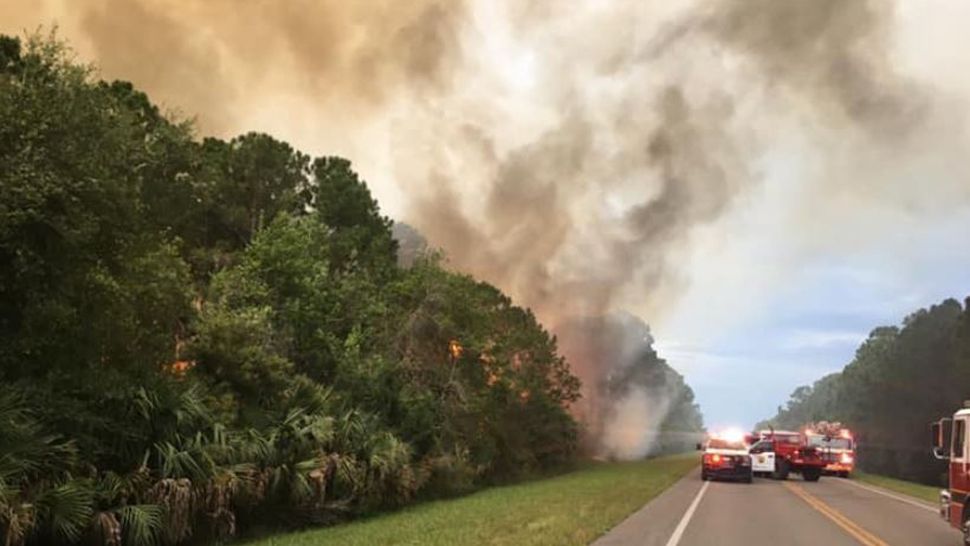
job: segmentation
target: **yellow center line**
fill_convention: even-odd
[[[859,542],[865,546],[889,546],[886,542],[861,527],[816,497],[810,494],[801,487],[790,482],[785,482],[784,486],[799,497],[816,510],[826,516]]]

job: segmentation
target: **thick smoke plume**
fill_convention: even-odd
[[[688,245],[693,228],[716,220],[740,192],[760,182],[752,168],[773,137],[765,132],[783,130],[788,115],[812,133],[812,123],[859,136],[855,145],[868,151],[904,142],[923,120],[924,95],[916,85],[893,72],[889,56],[890,4],[840,1],[731,0],[687,9],[651,26],[653,15],[629,3],[611,4],[612,13],[559,13],[552,5],[543,10],[544,30],[532,28],[531,45],[544,53],[538,86],[547,81],[550,88],[540,93],[557,114],[532,139],[499,149],[511,139],[490,119],[467,122],[458,133],[441,124],[440,149],[459,153],[461,160],[449,172],[435,162],[423,176],[407,178],[433,182],[419,185],[410,218],[461,267],[480,273],[538,309],[539,315],[556,325],[564,349],[586,384],[585,421],[606,454],[635,457],[647,453],[670,404],[670,394],[627,377],[631,388],[615,388],[626,370],[635,369],[638,351],[651,348],[610,317],[610,312],[630,306],[651,315],[661,313],[682,282],[676,267],[679,247]]]
[[[403,88],[434,94],[447,88],[450,75],[456,70],[461,50],[457,39],[464,13],[463,3],[443,0],[352,2],[337,0],[250,1],[222,0],[45,0],[25,2],[0,1],[0,21],[6,21],[4,32],[32,31],[43,25],[56,24],[86,58],[93,59],[106,76],[133,80],[156,98],[200,120],[203,131],[230,135],[240,130],[238,116],[242,109],[271,107],[271,100],[285,100],[288,95],[307,96],[345,111],[346,116],[369,117]]]
[[[585,397],[577,408],[587,428],[588,449],[603,457],[626,459],[637,458],[654,451],[682,451],[692,449],[693,444],[702,440],[700,417],[695,405],[692,392],[684,384],[683,377],[674,370],[657,354],[649,328],[641,319],[627,313],[614,313],[604,316],[575,319],[560,325],[558,329],[563,341],[563,349],[580,362],[589,363],[579,373],[584,373]]]
[[[863,0],[834,0],[779,2],[768,0],[731,0],[700,26],[703,30],[712,33],[716,39],[748,58],[762,75],[766,84],[784,86],[815,113],[841,116],[871,132],[872,136],[898,136],[909,132],[920,120],[924,97],[918,86],[894,73],[890,50],[894,3]]]
[[[851,193],[858,174],[885,173],[920,152],[932,103],[926,89],[895,71],[892,50],[894,3],[874,0],[737,0],[664,2],[650,7],[633,0],[598,2],[427,0],[396,2],[173,0],[51,1],[0,5],[0,20],[28,29],[55,21],[83,54],[97,61],[106,76],[130,79],[169,105],[199,116],[201,130],[225,135],[258,125],[313,151],[348,154],[377,186],[379,198],[446,252],[453,266],[490,280],[530,307],[560,335],[562,347],[587,386],[584,414],[592,433],[611,453],[637,457],[652,448],[650,433],[666,414],[669,400],[640,380],[616,386],[644,344],[611,337],[610,314],[625,308],[652,320],[662,315],[686,282],[678,266],[696,228],[714,223],[742,193],[760,183],[757,166],[780,136],[804,135],[819,160],[817,190],[806,201]],[[828,142],[832,134],[847,135],[836,146]]]

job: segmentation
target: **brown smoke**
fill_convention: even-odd
[[[465,176],[442,174],[437,164],[410,189],[415,198],[408,218],[446,251],[457,266],[482,274],[550,317],[580,313],[601,314],[634,293],[641,300],[663,300],[652,290],[679,279],[669,258],[672,246],[684,244],[695,226],[716,220],[739,190],[756,182],[748,167],[761,151],[758,143],[736,125],[771,116],[752,110],[751,97],[764,96],[819,123],[857,129],[878,139],[898,141],[921,122],[925,96],[919,87],[893,72],[888,40],[891,24],[891,4],[836,0],[815,1],[729,0],[700,6],[655,29],[655,38],[638,46],[627,39],[643,21],[628,4],[619,3],[604,40],[590,24],[577,47],[556,41],[570,59],[558,67],[560,51],[549,50],[552,72],[559,89],[549,95],[562,117],[533,140],[499,154],[491,142],[494,128],[477,126],[441,144],[477,160],[475,171],[488,174],[472,186],[476,210],[463,214],[461,192],[470,185]],[[582,92],[589,82],[570,75],[586,65],[591,73],[627,82],[622,95],[600,104]],[[724,79],[750,78],[734,89],[687,91],[710,83],[690,72],[669,67],[672,61],[722,70]],[[546,25],[567,24],[578,15],[539,1],[519,10],[518,28],[528,28],[528,18],[540,13]],[[574,208],[577,199],[595,207],[616,190],[626,201],[621,213],[597,220],[595,210]],[[740,66],[730,71],[704,60],[703,48],[717,48],[721,56]],[[613,119],[589,121],[591,108],[599,108]],[[609,149],[597,144],[604,134],[613,138]],[[666,80],[652,81],[651,69],[665,74]],[[594,230],[589,237],[580,227]]]
[[[364,115],[406,87],[420,93],[440,92],[447,87],[460,51],[457,39],[464,8],[461,1],[439,0],[352,2],[337,0],[89,0],[40,0],[36,2],[14,2],[0,6],[0,31],[16,34],[55,24],[84,57],[95,60],[105,77],[130,80],[148,91],[155,99],[197,118],[204,133],[229,134],[243,130],[233,118],[240,110],[254,107],[253,98],[265,99],[265,90],[304,95]]]
[[[36,3],[0,3],[0,31],[16,32],[56,21],[81,54],[98,62],[105,76],[132,80],[158,100],[198,117],[202,132],[225,135],[250,129],[240,121],[258,110],[287,111],[278,104],[297,96],[301,112],[289,112],[279,126],[284,139],[306,118],[326,143],[352,141],[374,123],[389,141],[364,140],[348,145],[367,177],[392,176],[402,194],[403,217],[444,250],[454,266],[495,283],[552,325],[626,308],[659,315],[684,282],[677,264],[697,227],[713,224],[741,193],[759,182],[755,164],[779,133],[794,130],[851,134],[848,156],[861,159],[899,145],[918,130],[928,114],[927,90],[895,72],[892,55],[893,3],[873,0],[730,0],[660,3],[646,8],[634,0],[598,2],[415,0],[411,1],[127,0],[47,0]],[[591,383],[608,369],[574,348],[571,363]],[[385,147],[384,172],[362,160],[374,147]],[[818,182],[820,197],[845,179],[835,176]]]

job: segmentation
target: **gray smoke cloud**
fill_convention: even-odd
[[[650,6],[631,0],[596,2],[429,0],[397,2],[174,0],[46,0],[34,3],[0,2],[0,20],[29,29],[55,21],[80,52],[97,62],[106,76],[130,79],[164,103],[198,117],[201,132],[225,135],[249,129],[253,119],[317,153],[343,153],[359,163],[366,177],[390,177],[401,216],[446,253],[452,266],[492,282],[532,309],[559,334],[568,359],[586,383],[586,415],[607,416],[632,431],[642,422],[643,437],[628,440],[636,449],[610,448],[633,456],[647,452],[649,423],[661,422],[668,404],[661,394],[640,388],[616,401],[595,391],[616,366],[588,349],[601,343],[568,327],[627,307],[650,319],[661,316],[684,286],[681,263],[696,229],[714,224],[740,195],[761,182],[757,166],[778,136],[798,132],[823,141],[837,134],[845,140],[817,145],[820,177],[807,201],[855,192],[874,193],[870,180],[927,150],[926,121],[933,115],[931,91],[896,71],[892,53],[894,2],[855,0],[734,0],[669,2]],[[608,427],[598,416],[590,420],[599,438]]]
[[[612,459],[634,459],[663,450],[668,452],[689,449],[703,437],[697,427],[692,391],[684,384],[682,376],[672,369],[653,347],[654,340],[648,326],[640,319],[627,313],[618,312],[596,317],[585,317],[569,320],[559,325],[558,330],[563,340],[563,349],[580,361],[595,364],[585,367],[586,396],[577,407],[586,426],[587,451],[597,456]]]
[[[496,150],[495,122],[470,123],[458,135],[443,129],[447,137],[435,143],[465,158],[458,172],[444,172],[436,163],[408,189],[415,196],[407,218],[446,250],[456,266],[481,273],[549,316],[604,313],[632,296],[662,304],[669,287],[678,285],[675,246],[685,244],[693,228],[716,220],[740,191],[758,183],[750,164],[762,154],[765,135],[752,134],[743,127],[754,119],[766,131],[781,129],[762,108],[789,108],[819,125],[864,133],[866,147],[897,143],[913,133],[925,117],[925,90],[894,72],[889,53],[892,5],[884,2],[729,0],[696,6],[646,30],[647,39],[631,40],[651,15],[631,4],[616,3],[614,17],[577,24],[578,14],[533,1],[516,22],[521,26],[539,13],[543,24],[567,30],[550,40],[548,78],[556,88],[544,94],[558,114],[548,129],[522,144],[503,151]],[[622,89],[595,94],[589,88],[618,81]],[[583,37],[570,45],[567,35]],[[492,99],[480,99],[486,110]]]
[[[783,86],[818,112],[841,116],[867,130],[876,138],[908,134],[920,121],[926,105],[923,91],[913,82],[895,72],[890,54],[895,2],[860,0],[833,0],[782,2],[767,0],[728,0],[701,25],[702,29],[752,62],[768,85]]]
[[[647,31],[648,39],[629,39],[645,29],[647,15],[630,4],[615,5],[615,18],[577,24],[577,13],[563,14],[547,4],[540,11],[544,23],[583,38],[571,44],[567,39],[551,39],[549,77],[556,88],[544,94],[559,114],[548,130],[504,152],[496,152],[494,123],[475,124],[440,144],[465,158],[458,171],[442,173],[437,164],[416,188],[408,218],[446,251],[457,267],[481,274],[532,306],[562,337],[564,351],[587,386],[581,412],[604,453],[633,457],[650,451],[655,431],[669,408],[670,394],[638,384],[613,397],[601,388],[607,378],[630,365],[627,348],[605,350],[608,328],[576,329],[570,325],[594,321],[630,304],[657,314],[679,290],[678,247],[689,245],[692,230],[717,220],[739,193],[760,182],[752,168],[773,136],[756,132],[782,130],[789,110],[810,134],[814,125],[855,135],[858,157],[897,147],[918,131],[927,114],[926,90],[894,71],[889,48],[892,5],[884,2],[729,0],[692,7]],[[819,180],[820,195],[844,180]],[[629,348],[639,345],[631,338],[612,340]],[[468,181],[469,163],[480,176]],[[589,92],[603,84],[608,92]]]

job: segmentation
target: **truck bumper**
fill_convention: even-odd
[[[720,466],[705,466],[702,468],[704,475],[711,479],[720,479],[745,480],[751,478],[752,474],[752,467],[749,465],[735,465],[730,467]]]
[[[940,515],[944,520],[949,521],[950,517],[949,513],[951,502],[951,495],[948,490],[941,490],[939,502],[940,502],[939,511]]]
[[[825,466],[825,473],[836,474],[844,473],[848,474],[854,470],[854,464],[835,463],[831,463]]]

